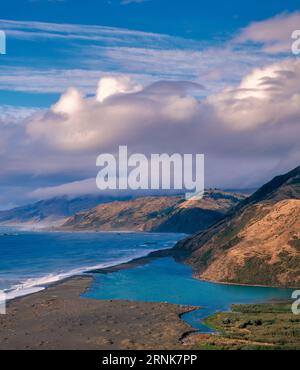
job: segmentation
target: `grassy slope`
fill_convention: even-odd
[[[230,210],[227,216],[204,232],[198,233],[180,242],[174,248],[178,250],[185,250],[188,254],[185,260],[193,266],[196,276],[202,279],[214,281],[242,284],[253,284],[279,286],[299,286],[300,282],[300,243],[300,166],[285,175],[276,177],[234,208]]]
[[[151,231],[158,232],[176,232],[193,233],[197,231],[206,229],[216,222],[220,220],[229,209],[245,198],[243,195],[234,193],[225,192],[218,190],[210,190],[205,193],[204,198],[199,201],[187,201],[181,196],[142,197],[129,201],[125,201],[113,202],[109,204],[100,205],[85,212],[79,213],[68,219],[62,227],[63,229],[78,230],[100,230],[104,231],[113,230]]]
[[[300,349],[300,315],[294,315],[291,311],[291,303],[274,303],[270,304],[232,305],[232,312],[220,312],[206,319],[205,324],[218,330],[220,334],[212,335],[198,335],[194,337],[195,344],[195,348],[200,349],[266,349],[270,350],[279,349]]]

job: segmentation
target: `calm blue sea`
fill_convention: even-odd
[[[203,308],[184,315],[181,317],[195,328],[204,332],[209,332],[213,330],[202,324],[202,319],[218,311],[226,311],[230,309],[230,305],[234,303],[253,303],[264,302],[274,299],[282,299],[291,298],[292,290],[288,289],[226,285],[213,283],[197,280],[192,277],[192,271],[189,266],[176,262],[171,258],[162,258],[153,261],[146,265],[109,274],[95,274],[95,282],[85,294],[86,297],[98,299],[123,299],[156,302],[158,301],[179,304],[200,306]]]
[[[43,232],[21,231],[5,228],[0,228],[0,289],[5,291],[8,299],[27,294],[41,290],[48,284],[73,275],[79,274],[91,269],[115,265],[122,262],[128,261],[134,258],[144,256],[152,251],[172,247],[179,239],[183,238],[183,234],[129,233],[63,232]]]

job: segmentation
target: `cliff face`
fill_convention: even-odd
[[[184,250],[188,253],[187,262],[193,265],[197,277],[217,282],[282,286],[300,286],[300,166],[283,176],[278,176],[230,211],[221,221],[214,225],[205,232],[196,234],[177,244],[174,248]]]
[[[222,218],[225,212],[245,197],[239,194],[217,191],[207,191],[203,199],[199,201],[185,201],[185,199],[179,196],[165,197],[144,197],[129,201],[121,201],[100,205],[86,212],[79,213],[68,219],[61,228],[71,230],[100,230],[104,231],[121,230],[144,231],[193,233],[200,230],[204,230]]]

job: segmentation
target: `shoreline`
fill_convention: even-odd
[[[116,272],[133,268],[147,264],[154,260],[161,258],[170,257],[174,258],[176,262],[186,264],[182,259],[186,254],[186,252],[179,251],[171,248],[162,249],[153,251],[149,253],[144,256],[132,258],[127,261],[118,263],[110,266],[97,268],[88,269],[79,273],[72,275],[64,277],[61,279],[38,286],[38,285],[32,287],[41,288],[41,290],[34,292],[30,292],[24,295],[17,296],[7,300],[7,304],[13,301],[21,299],[30,296],[41,293],[52,287],[58,286],[75,278],[88,277],[94,279],[92,274],[108,274]],[[239,286],[265,288],[288,289],[297,289],[297,287],[271,286],[267,285],[249,284],[235,283],[215,281],[201,278],[197,276],[193,270],[192,274],[192,278],[197,280],[206,282],[214,284],[226,285],[231,286]]]
[[[36,285],[31,288],[40,288],[40,290],[27,293],[23,295],[14,296],[16,297],[6,299],[7,305],[11,302],[14,301],[43,292],[49,288],[57,286],[75,278],[85,277],[89,277],[93,278],[92,274],[96,273],[101,274],[107,274],[123,270],[129,269],[149,263],[153,260],[160,258],[169,257],[175,257],[176,255],[183,254],[176,252],[175,254],[172,248],[168,248],[150,252],[144,256],[132,258],[127,261],[115,264],[115,265],[104,267],[88,269],[79,273],[73,275],[67,276],[55,281],[46,283],[43,285]]]
[[[126,300],[97,300],[81,297],[90,287],[94,279],[93,273],[106,274],[132,268],[146,264],[158,258],[172,257],[179,262],[184,253],[169,248],[151,252],[142,257],[134,258],[126,262],[107,267],[89,270],[79,275],[69,276],[60,280],[44,285],[43,290],[14,298],[7,303],[7,315],[0,316],[0,349],[53,349],[58,348],[67,349],[192,349],[195,343],[192,336],[208,336],[186,322],[183,317],[187,313],[200,309],[202,307],[173,304],[164,302],[150,302]],[[46,328],[43,320],[38,320],[44,317],[48,318]],[[242,285],[221,283],[225,285]],[[164,336],[161,332],[163,326]],[[53,333],[48,337],[48,332]],[[76,339],[76,335],[81,337]],[[158,340],[163,337],[163,341]]]
[[[52,285],[57,283],[62,282],[66,279],[76,276],[81,276],[82,274],[97,273],[109,273],[131,268],[148,263],[153,259],[165,257],[173,257],[178,262],[189,265],[192,269],[192,277],[197,280],[217,284],[233,286],[259,287],[264,288],[291,289],[299,289],[300,287],[294,286],[273,285],[253,284],[226,282],[201,278],[193,268],[194,266],[183,261],[182,257],[188,255],[188,251],[181,251],[173,248],[154,250],[143,256],[139,257],[133,257],[127,261],[121,262],[105,267],[93,268],[93,267],[85,269],[81,272],[63,278],[53,282],[47,283],[43,285],[35,285],[32,287],[41,287],[43,290]],[[97,233],[128,234],[133,233],[160,234],[162,233],[129,230],[103,230],[99,231],[90,229],[82,230],[76,230],[58,229],[50,227],[51,228],[30,228],[27,230],[21,229],[15,231],[19,231],[47,232],[52,233]],[[12,225],[4,224],[0,224],[0,227],[20,227],[25,225],[23,224],[16,224]],[[37,293],[39,292],[33,292],[25,295],[18,296],[10,299],[16,299],[28,295]],[[190,235],[182,233],[184,235],[182,241],[183,240]],[[161,234],[175,234],[173,233],[163,233]],[[179,240],[175,245],[182,240]]]
[[[0,315],[0,349],[141,349],[178,349],[191,348],[183,342],[186,337],[198,331],[181,318],[184,314],[200,308],[195,306],[180,305],[163,302],[149,302],[125,300],[97,300],[81,297],[90,287],[94,279],[92,273],[109,273],[123,269],[128,269],[140,265],[148,263],[154,259],[170,256],[173,249],[169,248],[149,253],[145,256],[132,259],[130,261],[112,266],[87,271],[79,275],[70,276],[43,286],[43,290],[12,298],[7,303],[7,315]],[[47,324],[43,319],[47,317]]]
[[[293,286],[268,285],[252,284],[235,283],[229,282],[223,282],[212,280],[205,279],[198,277],[197,276],[197,275],[193,273],[193,278],[197,279],[198,280],[215,284],[226,285],[233,286],[250,287],[267,288],[286,289],[299,289],[299,287]]]
[[[176,258],[177,257],[181,257],[184,255],[182,252],[174,251],[173,248],[165,248],[167,249],[162,249],[153,251],[144,256],[140,257],[134,258],[129,261],[110,266],[97,269],[92,269],[85,272],[86,273],[100,273],[104,274],[111,273],[132,268],[144,265],[154,260],[159,258],[170,257]]]
[[[187,334],[195,330],[180,318],[183,314],[199,308],[199,307],[161,303],[124,300],[97,300],[80,297],[90,286],[93,280],[92,276],[84,276],[74,276],[52,284],[42,291],[25,296],[16,298],[7,303],[7,315],[0,315],[0,349],[122,349],[182,349],[188,347],[181,342],[181,338],[185,338]]]

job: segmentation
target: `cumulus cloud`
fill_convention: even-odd
[[[62,150],[76,151],[102,149],[108,149],[120,143],[137,145],[141,142],[144,148],[153,149],[157,146],[181,147],[182,134],[193,143],[196,137],[201,143],[201,137],[209,135],[211,139],[218,136],[218,132],[225,131],[231,134],[235,131],[258,130],[260,126],[286,127],[292,121],[295,125],[300,115],[300,96],[299,92],[300,70],[300,60],[287,59],[281,62],[269,65],[264,68],[256,69],[242,79],[238,86],[226,88],[222,92],[200,100],[193,95],[192,89],[202,91],[203,86],[187,82],[160,81],[145,87],[136,84],[128,77],[104,77],[99,83],[96,98],[85,98],[75,89],[69,89],[49,111],[35,116],[27,125],[27,131],[32,139],[43,140],[50,145]],[[216,131],[211,133],[212,128]]]
[[[142,86],[135,83],[127,76],[119,76],[111,77],[113,76],[108,76],[100,79],[98,86],[96,97],[99,102],[102,102],[109,97],[118,94],[131,93],[139,91],[142,89]]]
[[[187,88],[202,89],[201,85],[185,82],[159,82],[144,88],[136,84],[127,77],[104,77],[99,83],[96,98],[90,98],[82,99],[80,93],[75,89],[68,90],[50,110],[44,113],[34,116],[27,126],[27,131],[32,140],[41,140],[45,143],[60,150],[79,151],[85,150],[89,151],[97,149],[101,150],[110,149],[120,143],[128,144],[136,142],[141,143],[150,149],[157,140],[154,136],[166,131],[174,130],[177,126],[181,131],[185,125],[195,117],[199,109],[199,103],[196,98],[186,93]],[[149,141],[145,144],[146,132],[149,132],[148,139],[153,138],[153,142]]]
[[[2,67],[0,73],[0,84],[6,90],[61,94],[60,98],[49,109],[33,110],[26,108],[0,107],[0,184],[1,202],[21,199],[21,189],[36,198],[67,194],[83,194],[95,191],[96,157],[103,152],[116,153],[119,145],[128,145],[129,152],[152,153],[204,153],[206,157],[206,186],[216,186],[228,188],[258,186],[274,175],[299,165],[300,103],[300,60],[292,55],[283,61],[284,53],[290,53],[292,30],[300,28],[300,12],[282,14],[267,20],[250,24],[233,40],[229,38],[225,44],[204,46],[193,40],[110,27],[11,21],[0,21],[0,27],[6,29],[11,38],[40,42],[51,40],[62,41],[60,50],[76,53],[76,58],[67,57],[70,64],[63,63],[60,69],[43,66],[33,69],[31,64]]]
[[[291,59],[270,65],[264,68],[256,69],[242,80],[240,84],[237,88],[224,90],[223,92],[209,98],[208,101],[215,106],[215,110],[220,119],[227,124],[232,127],[239,130],[255,128],[260,125],[278,125],[282,125],[286,126],[291,122],[297,122],[300,117],[300,95],[299,91],[300,73],[300,61]]]
[[[81,95],[79,91],[74,88],[69,88],[65,94],[61,96],[60,100],[54,105],[53,105],[52,110],[54,113],[61,114],[65,114],[63,113],[70,115],[75,114],[83,108],[83,100]]]
[[[162,81],[142,86],[127,76],[111,76],[100,80],[94,96],[86,96],[74,87],[67,90],[50,109],[37,112],[18,123],[2,122],[1,131],[6,143],[1,152],[2,175],[22,173],[32,176],[55,174],[56,179],[61,178],[61,185],[41,187],[30,195],[38,197],[76,193],[92,192],[95,187],[94,180],[97,174],[96,159],[100,153],[117,153],[119,145],[128,145],[129,152],[146,154],[157,153],[204,153],[206,157],[206,186],[216,186],[228,188],[239,187],[251,187],[259,185],[277,173],[283,172],[299,164],[300,104],[300,61],[294,58],[286,60],[254,70],[243,78],[238,85],[228,87],[221,92],[205,98],[199,98],[205,87],[198,84],[182,81]],[[66,176],[72,179],[66,184]]]
[[[270,53],[291,52],[291,46],[292,42],[291,37],[294,30],[300,29],[300,12],[295,12],[293,13],[284,13],[263,21],[254,22],[242,30],[241,34],[237,37],[236,41],[243,43],[246,42],[252,42],[262,44],[265,51]]]

